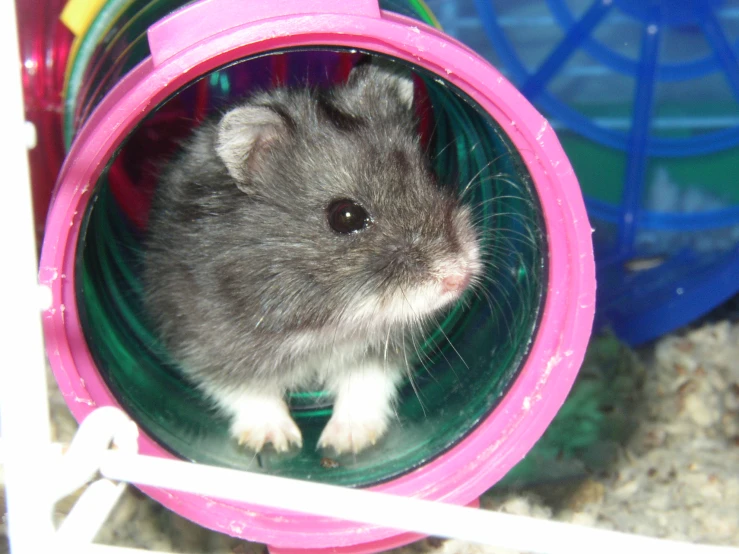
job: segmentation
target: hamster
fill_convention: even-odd
[[[413,107],[413,80],[387,63],[371,62],[355,66],[346,83],[329,89],[283,88],[255,94],[219,117],[200,126],[160,177],[152,205],[144,258],[145,304],[160,337],[188,377],[228,416],[232,437],[257,453],[269,443],[279,452],[302,446],[301,432],[291,417],[284,396],[290,390],[323,387],[334,395],[333,412],[316,446],[354,454],[376,443],[386,431],[393,415],[398,386],[409,372],[410,337],[481,278],[480,247],[470,211],[435,180],[420,142]]]

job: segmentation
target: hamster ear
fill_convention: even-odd
[[[414,84],[410,73],[402,69],[399,64],[385,61],[374,60],[365,62],[361,62],[354,67],[350,73],[347,86],[361,96],[394,93],[400,101],[403,108],[410,111],[413,107],[414,95]]]
[[[226,113],[217,125],[216,152],[225,165],[229,173],[240,189],[246,192],[249,173],[257,170],[262,157],[273,142],[285,134],[286,130],[285,122],[279,114],[267,107],[259,106],[240,106]]]

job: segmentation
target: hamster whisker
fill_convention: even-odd
[[[260,451],[255,451],[253,456],[251,458],[247,467],[249,467],[256,461],[258,466],[261,468],[263,466],[261,458]]]
[[[505,237],[501,237],[501,241],[503,244],[496,244],[493,251],[486,252],[484,256],[480,256],[483,263],[489,263],[499,261],[505,261],[507,266],[510,265],[508,261],[511,257],[515,257],[520,265],[524,265],[524,259],[522,254],[519,249],[514,248],[512,244],[505,244],[506,242],[510,242]],[[496,265],[491,267],[498,271],[505,273],[502,267]]]
[[[527,207],[533,211],[537,209],[536,205],[530,198],[526,196],[523,190],[514,182],[509,179],[503,174],[497,174],[479,180],[479,184],[483,185],[489,182],[503,182],[513,187],[515,191],[518,191],[522,195],[518,195],[507,193],[505,195],[500,194],[482,201],[471,206],[473,210],[475,210],[489,203],[496,202],[502,199],[506,199],[515,200],[521,202]]]
[[[468,370],[470,369],[467,363],[456,348],[452,342],[444,331],[441,324],[440,325],[437,320],[437,327],[451,347]]]
[[[454,368],[454,366],[444,353],[443,349],[439,349],[439,351],[447,362],[448,365],[457,380],[459,380],[459,376]],[[434,317],[434,323],[441,331],[441,324],[439,321],[440,315]],[[448,336],[444,335],[448,343],[449,341]]]
[[[417,356],[419,362],[428,376],[436,382],[439,382],[424,362],[423,358],[425,357],[427,361],[432,362],[431,358],[426,354],[422,352],[419,346],[416,341],[414,332],[410,332],[409,335],[413,346]],[[418,329],[421,334],[422,334],[424,330],[421,322],[414,322]],[[453,367],[452,370],[454,372]]]
[[[490,285],[496,288],[496,290],[501,290],[506,297],[506,299],[509,295],[509,289],[513,288],[513,291],[517,293],[522,293],[521,289],[515,281],[509,276],[502,274],[502,277],[497,278],[493,278],[492,276],[484,278],[480,283]],[[508,287],[502,286],[505,282],[506,281],[512,284],[512,287]]]
[[[499,253],[504,247],[500,243],[507,243],[504,245],[510,248],[510,252],[521,253],[521,248],[514,247],[514,244],[524,245],[527,250],[532,249],[537,250],[538,236],[525,229],[521,230],[517,230],[510,227],[502,227],[497,229],[490,229],[490,233],[486,235],[490,246],[494,247],[496,253]]]
[[[481,249],[481,252],[485,252],[480,256],[483,260],[506,260],[512,256],[516,257],[520,263],[523,263],[523,255],[521,252],[520,248],[516,248],[513,241],[521,241],[521,239],[517,237],[508,237],[501,233],[499,233],[498,241],[494,244],[485,245],[486,249]]]
[[[490,204],[494,204],[504,200],[513,200],[522,202],[533,211],[535,210],[533,203],[527,198],[511,194],[500,194],[493,197],[481,201],[476,204],[470,205],[470,209],[473,211],[478,211],[482,208]],[[531,217],[526,214],[518,214],[522,216]]]
[[[472,221],[474,226],[478,227],[484,223],[502,217],[509,217],[514,218],[522,224],[522,225],[534,223],[533,218],[526,215],[513,212],[496,212],[487,215],[479,214],[479,216],[475,216]]]
[[[487,282],[496,287],[496,290],[503,290],[503,300],[504,300],[509,312],[515,317],[515,311],[509,299],[508,292],[508,287],[500,287],[500,279],[494,280],[491,277],[487,276],[482,279],[489,281]],[[506,313],[503,307],[503,305],[496,301],[494,297],[490,296],[490,292],[484,287],[480,289],[480,291],[494,301],[500,313]],[[507,273],[500,273],[501,276],[505,276]],[[517,283],[513,282],[515,289]]]
[[[422,326],[423,319],[418,316],[408,299],[406,294],[402,287],[398,287],[404,297],[405,301],[409,308],[415,315],[415,319],[410,323],[417,325],[422,333],[423,331],[423,324]],[[446,356],[442,350],[440,352],[447,362],[451,370],[455,372],[450,360]],[[430,319],[438,326],[440,327],[436,318],[433,315]],[[416,350],[418,353],[418,349],[416,346]],[[419,401],[421,400],[419,396]]]
[[[530,199],[520,196],[509,194],[504,195],[497,195],[491,198],[482,201],[475,205],[470,207],[474,210],[476,210],[490,203],[497,202],[508,199],[509,200],[516,200],[522,202],[530,208],[534,209],[534,206]]]
[[[387,361],[388,359],[388,348],[391,330],[391,326],[388,326],[388,329],[385,342],[384,351],[384,372],[387,373],[388,369]]]
[[[490,294],[490,292],[484,289],[480,289],[472,292],[479,298],[486,301],[491,312],[491,317],[497,313],[504,317],[506,313],[503,309],[501,304]],[[510,321],[506,321],[505,327],[507,331],[508,340],[513,343],[512,326]],[[497,307],[497,311],[493,309],[493,303]]]
[[[424,331],[423,324],[424,320],[417,315],[402,287],[399,287],[405,301],[409,309],[413,312],[416,317],[411,323],[411,326],[415,325],[422,335]],[[412,333],[411,334],[411,340],[419,362],[429,376],[436,381],[436,379],[423,361],[423,355]],[[454,370],[454,367],[442,350],[441,354],[449,365],[450,368],[455,377],[459,378]],[[411,380],[411,385],[415,391],[415,385],[413,382],[413,377],[408,367],[408,375]],[[436,318],[432,316],[431,318],[438,325]],[[419,396],[417,401],[422,402],[420,396]],[[423,408],[423,403],[421,403],[421,407]],[[427,357],[430,362],[432,360]],[[405,335],[402,339],[405,340]],[[424,415],[426,413],[424,409]]]
[[[515,267],[524,267],[528,265],[523,255],[516,249],[504,244],[497,247],[495,252],[484,258],[481,263],[486,267],[493,269],[496,273],[496,278],[506,279],[511,284],[513,289],[518,290],[522,290],[527,288],[531,285],[529,272],[524,272],[523,283],[520,282],[520,278],[514,276]],[[503,268],[498,264],[504,264]],[[511,262],[515,259],[515,263]]]
[[[526,234],[520,231],[515,230],[511,228],[503,228],[501,229],[495,229],[496,235],[502,235],[502,239],[510,241],[518,241],[521,243],[534,248],[535,249],[539,246],[534,237],[530,233]]]
[[[438,152],[431,158],[431,162],[433,163],[450,147],[456,143],[456,139],[452,139]],[[438,125],[438,121],[435,121],[434,133]],[[426,152],[428,155],[428,147]],[[430,149],[431,142],[429,146]],[[433,131],[432,134],[433,137]]]
[[[420,347],[416,341],[415,333],[411,331],[410,336],[411,340],[414,346],[414,348],[419,358],[419,361],[428,375],[436,381],[435,377],[424,362],[423,358],[430,363],[433,361],[431,357],[420,349]],[[424,331],[424,325],[420,322],[414,322],[418,329],[419,336],[423,335]]]
[[[486,183],[492,181],[499,181],[505,183],[518,192],[525,193],[528,188],[525,183],[522,181],[520,176],[505,172],[498,172],[480,179],[480,183]],[[529,199],[528,193],[525,198]]]
[[[432,163],[437,159],[440,154],[454,142],[453,140],[448,144],[438,153],[434,157],[429,156],[429,151],[433,144],[433,137],[434,137],[439,124],[439,118],[434,118],[434,126],[431,131],[430,136],[429,134],[430,139],[428,143],[424,152],[424,156],[429,159]],[[427,108],[423,115],[425,115],[432,110],[429,108]]]
[[[499,181],[507,184],[513,188],[513,189],[523,193],[523,183],[518,182],[517,176],[507,173],[500,172],[480,178],[480,175],[489,168],[491,164],[495,163],[503,157],[510,154],[506,153],[495,158],[484,166],[480,171],[472,177],[464,187],[459,199],[463,199],[470,190],[473,184],[477,183],[481,185],[490,182],[497,182]],[[528,201],[528,198],[521,198],[521,200]]]
[[[478,177],[492,165],[497,162],[500,156],[490,161],[483,166],[468,182],[463,188],[458,198],[462,201],[470,189],[471,186],[477,181]]]
[[[405,335],[403,335],[403,351],[405,362],[405,368],[412,388],[418,400],[423,413],[424,417],[427,417],[427,412],[419,391],[415,383],[413,372],[411,371],[407,356],[407,352],[405,344]]]
[[[495,303],[497,310],[502,312],[502,306],[496,301],[489,296],[489,291],[483,286],[478,287],[471,288],[471,292],[481,299],[480,294],[484,295],[489,305],[490,310],[491,314],[497,312],[493,308],[491,301]],[[484,276],[481,280],[481,285],[488,283],[494,286],[500,283],[489,276]]]

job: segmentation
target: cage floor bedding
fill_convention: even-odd
[[[541,441],[505,481],[482,497],[482,508],[583,524],[653,536],[726,545],[739,545],[739,324],[734,315],[722,320],[710,320],[664,338],[635,352],[607,336],[594,337],[578,381],[567,403]],[[225,553],[246,554],[266,552],[265,546],[241,541],[203,529],[171,513],[130,487],[96,540],[105,544],[181,553]],[[430,538],[394,551],[399,554],[424,553],[501,553],[509,551],[450,540]],[[69,441],[76,426],[49,376],[54,441]],[[71,497],[57,504],[57,516],[60,521],[76,499]],[[1,550],[7,551],[7,541],[3,539]],[[5,535],[5,517],[0,532]]]

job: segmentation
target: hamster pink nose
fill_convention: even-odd
[[[456,273],[448,276],[441,280],[441,284],[444,292],[453,293],[462,291],[470,284],[470,274],[467,272],[463,274],[458,274]]]

